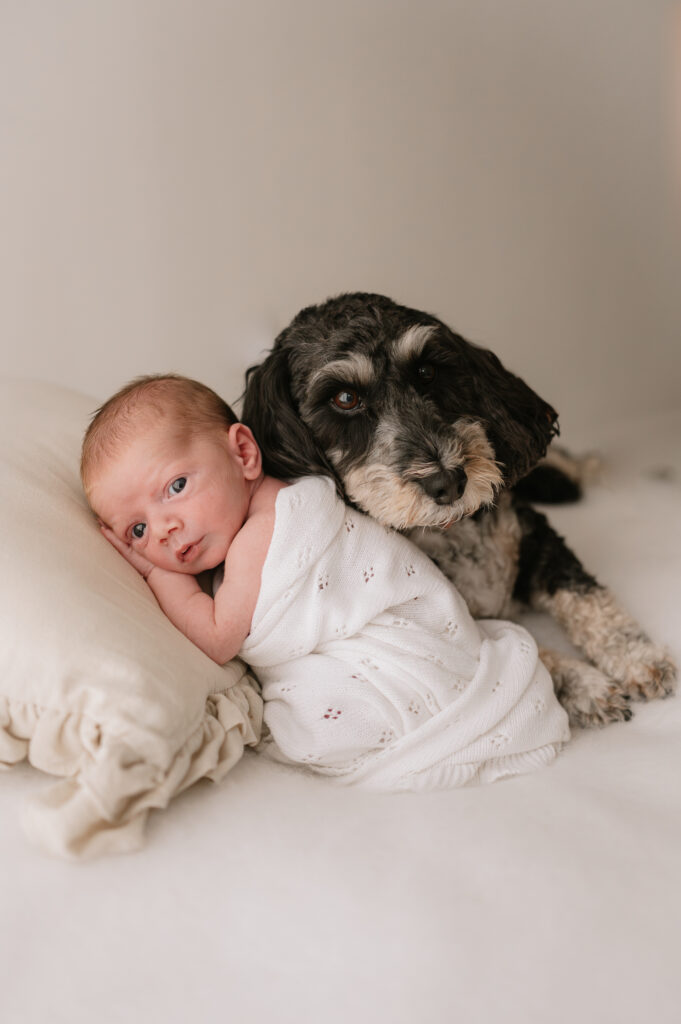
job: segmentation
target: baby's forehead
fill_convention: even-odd
[[[122,432],[103,450],[91,475],[92,480],[119,472],[122,467],[139,467],[143,465],[160,469],[160,464],[182,460],[194,447],[201,448],[204,442],[219,442],[224,432],[213,426],[205,427],[201,429],[191,428],[170,419],[149,417],[136,417],[136,422],[129,422],[124,433]]]
[[[158,463],[159,459],[166,459],[181,454],[185,447],[184,439],[171,430],[164,429],[164,424],[147,420],[138,419],[136,423],[128,422],[126,429],[109,438],[102,446],[90,470],[87,489],[89,493],[108,478],[132,467],[152,466]]]

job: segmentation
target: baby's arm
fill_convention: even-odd
[[[237,654],[249,632],[259,592],[262,571],[273,530],[274,516],[263,513],[249,518],[232,542],[226,557],[224,579],[214,599],[202,591],[195,577],[189,574],[170,571],[154,565],[121,540],[106,527],[102,527],[103,534],[146,580],[164,613],[178,629],[218,664],[224,664]]]

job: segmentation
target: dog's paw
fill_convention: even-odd
[[[539,652],[551,675],[557,698],[567,713],[571,726],[583,728],[601,727],[617,721],[628,721],[632,716],[629,697],[617,683],[607,677],[591,664],[544,649]]]
[[[673,661],[665,652],[648,643],[642,651],[639,643],[631,652],[630,657],[625,657],[618,675],[621,679],[625,691],[632,699],[644,701],[669,696],[675,692],[677,677],[677,668]]]

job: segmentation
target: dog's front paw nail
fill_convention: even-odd
[[[616,684],[610,687],[606,695],[597,699],[595,703],[600,706],[602,712],[603,720],[602,724],[615,721],[628,721],[632,718],[634,713],[631,707],[631,697]]]

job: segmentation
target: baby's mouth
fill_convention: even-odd
[[[193,542],[177,550],[177,558],[181,563],[191,562],[197,553],[198,547],[198,542]]]

